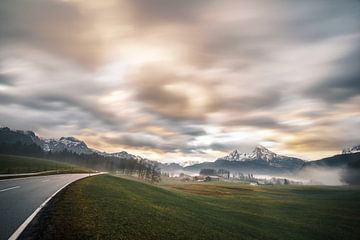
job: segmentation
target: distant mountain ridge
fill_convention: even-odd
[[[254,150],[250,153],[242,153],[237,150],[235,150],[228,155],[218,159],[217,160],[239,161],[245,162],[248,161],[262,161],[266,162],[271,166],[277,167],[281,167],[285,165],[288,167],[292,164],[295,165],[302,165],[305,161],[297,158],[296,158],[279,155],[260,145],[257,145]]]
[[[147,159],[123,151],[115,153],[111,153],[101,152],[97,150],[89,148],[85,142],[78,139],[74,137],[62,137],[58,139],[44,139],[37,136],[34,132],[30,131],[17,130],[13,130],[7,127],[0,127],[0,143],[6,143],[13,144],[17,142],[20,142],[24,144],[35,144],[41,147],[42,150],[46,152],[61,152],[65,150],[73,153],[90,155],[95,153],[104,156],[111,156],[119,158],[128,160],[132,159],[137,160],[145,160]]]
[[[54,139],[42,139],[42,141],[39,145],[41,146],[44,151],[49,152],[49,151],[54,152],[60,152],[66,150],[74,153],[81,154],[92,154],[94,151],[87,146],[86,143],[73,137],[62,137],[58,140]]]
[[[301,170],[322,169],[341,169],[341,181],[351,185],[360,185],[360,146],[356,146],[343,150],[341,154],[340,154],[314,161],[310,161],[305,163]]]
[[[238,171],[258,173],[267,173],[274,172],[278,173],[285,172],[294,171],[301,168],[305,161],[297,158],[290,157],[279,155],[260,145],[257,145],[252,152],[248,153],[242,153],[236,149],[228,155],[217,159],[215,162],[207,162],[194,165],[185,168],[185,170],[192,171],[197,171],[204,168],[222,169],[226,169],[234,171]]]
[[[306,162],[303,167],[303,168],[310,167],[342,167],[359,168],[359,172],[360,170],[360,151],[357,149],[360,149],[360,146],[356,146],[354,147],[348,148],[342,151],[342,153],[329,157],[324,158],[319,160],[311,161]]]
[[[342,154],[346,154],[359,153],[360,151],[360,145],[356,146],[354,146],[350,148],[347,148],[342,151]]]
[[[35,144],[41,148],[44,152],[58,152],[67,151],[72,153],[90,155],[96,154],[106,157],[113,157],[121,159],[139,161],[143,160],[148,162],[157,163],[162,170],[170,172],[175,171],[179,172],[184,171],[198,172],[202,169],[206,168],[219,169],[226,169],[232,171],[236,171],[254,173],[282,173],[295,172],[302,169],[312,167],[343,167],[353,169],[357,174],[360,168],[360,145],[344,149],[341,154],[314,161],[305,161],[301,159],[280,155],[275,153],[264,147],[259,145],[255,147],[253,151],[249,153],[243,153],[237,150],[233,151],[227,155],[219,158],[212,162],[197,163],[193,161],[187,161],[183,163],[161,163],[149,160],[140,156],[137,156],[124,151],[112,153],[108,153],[89,148],[85,142],[73,137],[62,137],[58,139],[45,139],[38,137],[33,131],[13,130],[7,127],[0,127],[0,144],[13,144],[20,142],[23,144]]]

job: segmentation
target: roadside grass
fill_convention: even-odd
[[[89,172],[90,170],[85,168],[65,163],[39,158],[27,157],[23,156],[7,155],[0,154],[0,174],[11,174],[30,173],[41,172],[45,171],[56,170],[57,171],[53,173],[74,173]]]
[[[344,187],[273,186],[265,187],[254,187],[245,185],[225,184],[189,184],[160,187],[107,175],[100,175],[81,180],[71,185],[53,199],[51,203],[40,216],[36,223],[26,230],[23,239],[201,239],[325,239],[345,239],[349,240],[356,239],[360,236],[360,190],[356,188]]]

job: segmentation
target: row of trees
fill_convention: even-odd
[[[221,176],[221,177],[229,179],[230,177],[230,171],[225,169],[217,169],[219,170],[213,169],[201,169],[200,171],[200,175],[215,176]]]
[[[96,153],[90,154],[79,154],[71,152],[65,149],[64,151],[58,152],[45,152],[37,144],[25,144],[17,141],[15,144],[3,143],[0,144],[0,153],[4,154],[21,155],[35,157],[40,157],[77,165],[101,171],[120,172],[129,175],[137,175],[139,178],[153,182],[158,182],[161,178],[160,170],[156,162],[149,161],[144,159],[140,160],[132,159],[123,159],[112,156],[104,156]]]

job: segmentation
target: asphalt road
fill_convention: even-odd
[[[8,239],[25,220],[45,201],[52,195],[66,184],[90,175],[88,174],[63,174],[57,175],[31,177],[18,179],[0,180],[0,240],[4,239]]]

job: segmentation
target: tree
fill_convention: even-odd
[[[200,171],[200,175],[216,175],[216,170],[214,169],[201,169]]]

